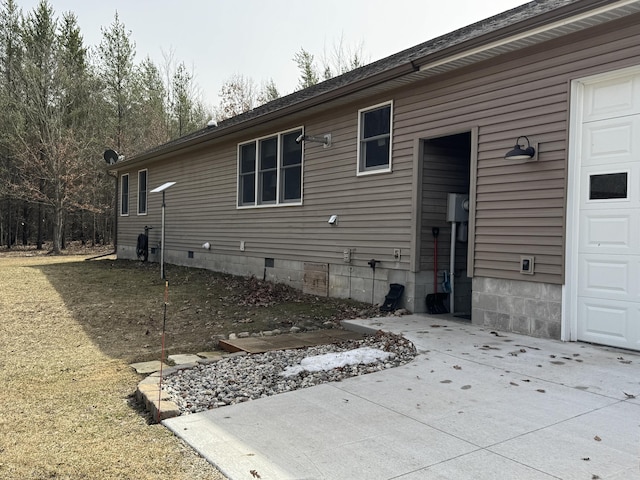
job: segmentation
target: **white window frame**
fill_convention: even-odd
[[[143,169],[138,171],[137,199],[137,215],[143,216],[147,215],[148,209],[148,197],[149,189],[148,191],[149,180],[148,169]],[[140,176],[142,172],[145,172],[145,188],[144,192],[145,198],[145,210],[143,211],[140,210],[140,196],[142,192],[140,188]]]
[[[631,202],[631,177],[632,173],[630,169],[618,169],[604,168],[599,166],[599,167],[590,171],[589,167],[584,167],[585,173],[585,182],[584,189],[586,197],[584,202],[587,204],[600,204],[605,202],[609,203],[613,202],[620,203],[627,203]],[[623,198],[614,198],[592,199],[590,198],[591,190],[591,184],[590,186],[591,177],[595,176],[613,174],[622,174],[622,173],[626,174],[626,189],[627,195]]]
[[[375,105],[358,110],[357,159],[357,174],[358,176],[382,173],[387,173],[392,171],[393,134],[393,119],[394,115],[393,100],[389,100]],[[364,141],[362,137],[363,133],[363,122],[364,114],[379,109],[386,108],[384,107],[390,106],[390,115],[389,132],[388,136],[389,140],[389,153],[388,164],[385,166],[364,168],[364,150],[362,147]]]
[[[283,200],[283,172],[287,167],[283,167],[283,159],[282,140],[283,136],[294,132],[304,134],[304,127],[300,126],[295,128],[282,131],[240,143],[237,146],[236,203],[236,209],[263,208],[289,206],[299,206],[303,204],[304,166],[304,144],[301,145],[300,160],[300,198],[295,200],[287,201]],[[261,203],[261,194],[260,183],[261,179],[260,156],[260,147],[261,141],[267,140],[273,138],[277,138],[277,162],[276,185],[276,192],[275,201],[269,202]],[[254,185],[254,202],[250,204],[242,204],[240,183],[241,179],[241,157],[242,147],[251,144],[255,144]]]
[[[119,214],[124,217],[129,216],[130,206],[129,208],[130,198],[130,177],[129,173],[120,175],[120,205]],[[123,194],[124,190],[123,187],[123,183],[125,176],[127,179],[127,191],[126,208],[126,212],[123,211],[123,207],[125,206],[125,202],[123,200]]]

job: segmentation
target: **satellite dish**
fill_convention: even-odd
[[[107,164],[112,165],[113,165],[119,160],[119,156],[117,152],[111,149],[106,149],[103,155],[103,156]]]

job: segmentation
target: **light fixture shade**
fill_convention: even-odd
[[[504,158],[508,160],[528,160],[534,157],[536,152],[535,148],[530,145],[529,139],[526,136],[522,136],[517,139],[513,149],[506,153]],[[526,139],[527,145],[524,149],[524,145],[520,146],[520,139],[522,138]]]

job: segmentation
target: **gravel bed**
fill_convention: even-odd
[[[413,344],[401,336],[385,332],[380,332],[360,340],[311,347],[303,349],[274,351],[258,354],[226,357],[214,363],[198,365],[194,367],[177,371],[163,379],[162,388],[178,406],[182,414],[189,414],[265,397],[325,383],[340,381],[346,378],[375,372],[409,363],[416,355],[416,350]],[[366,364],[347,365],[326,371],[311,372],[306,370],[291,376],[282,375],[288,367],[298,367],[303,359],[319,355],[356,350],[365,347],[390,352],[386,359]]]

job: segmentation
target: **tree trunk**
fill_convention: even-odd
[[[43,224],[44,220],[43,213],[43,208],[41,203],[38,203],[37,227],[37,250],[42,250],[43,246]]]
[[[7,242],[6,243],[7,249],[10,249],[12,244],[11,240],[12,236],[12,218],[11,220],[12,203],[10,197],[7,202],[7,236],[6,238]]]
[[[61,205],[57,204],[54,208],[53,236],[53,254],[57,255],[61,253],[62,242],[63,232],[63,223],[64,211]]]
[[[22,233],[22,242],[23,246],[27,246],[29,241],[30,225],[30,208],[28,202],[23,202],[23,213],[22,228],[23,226]]]

